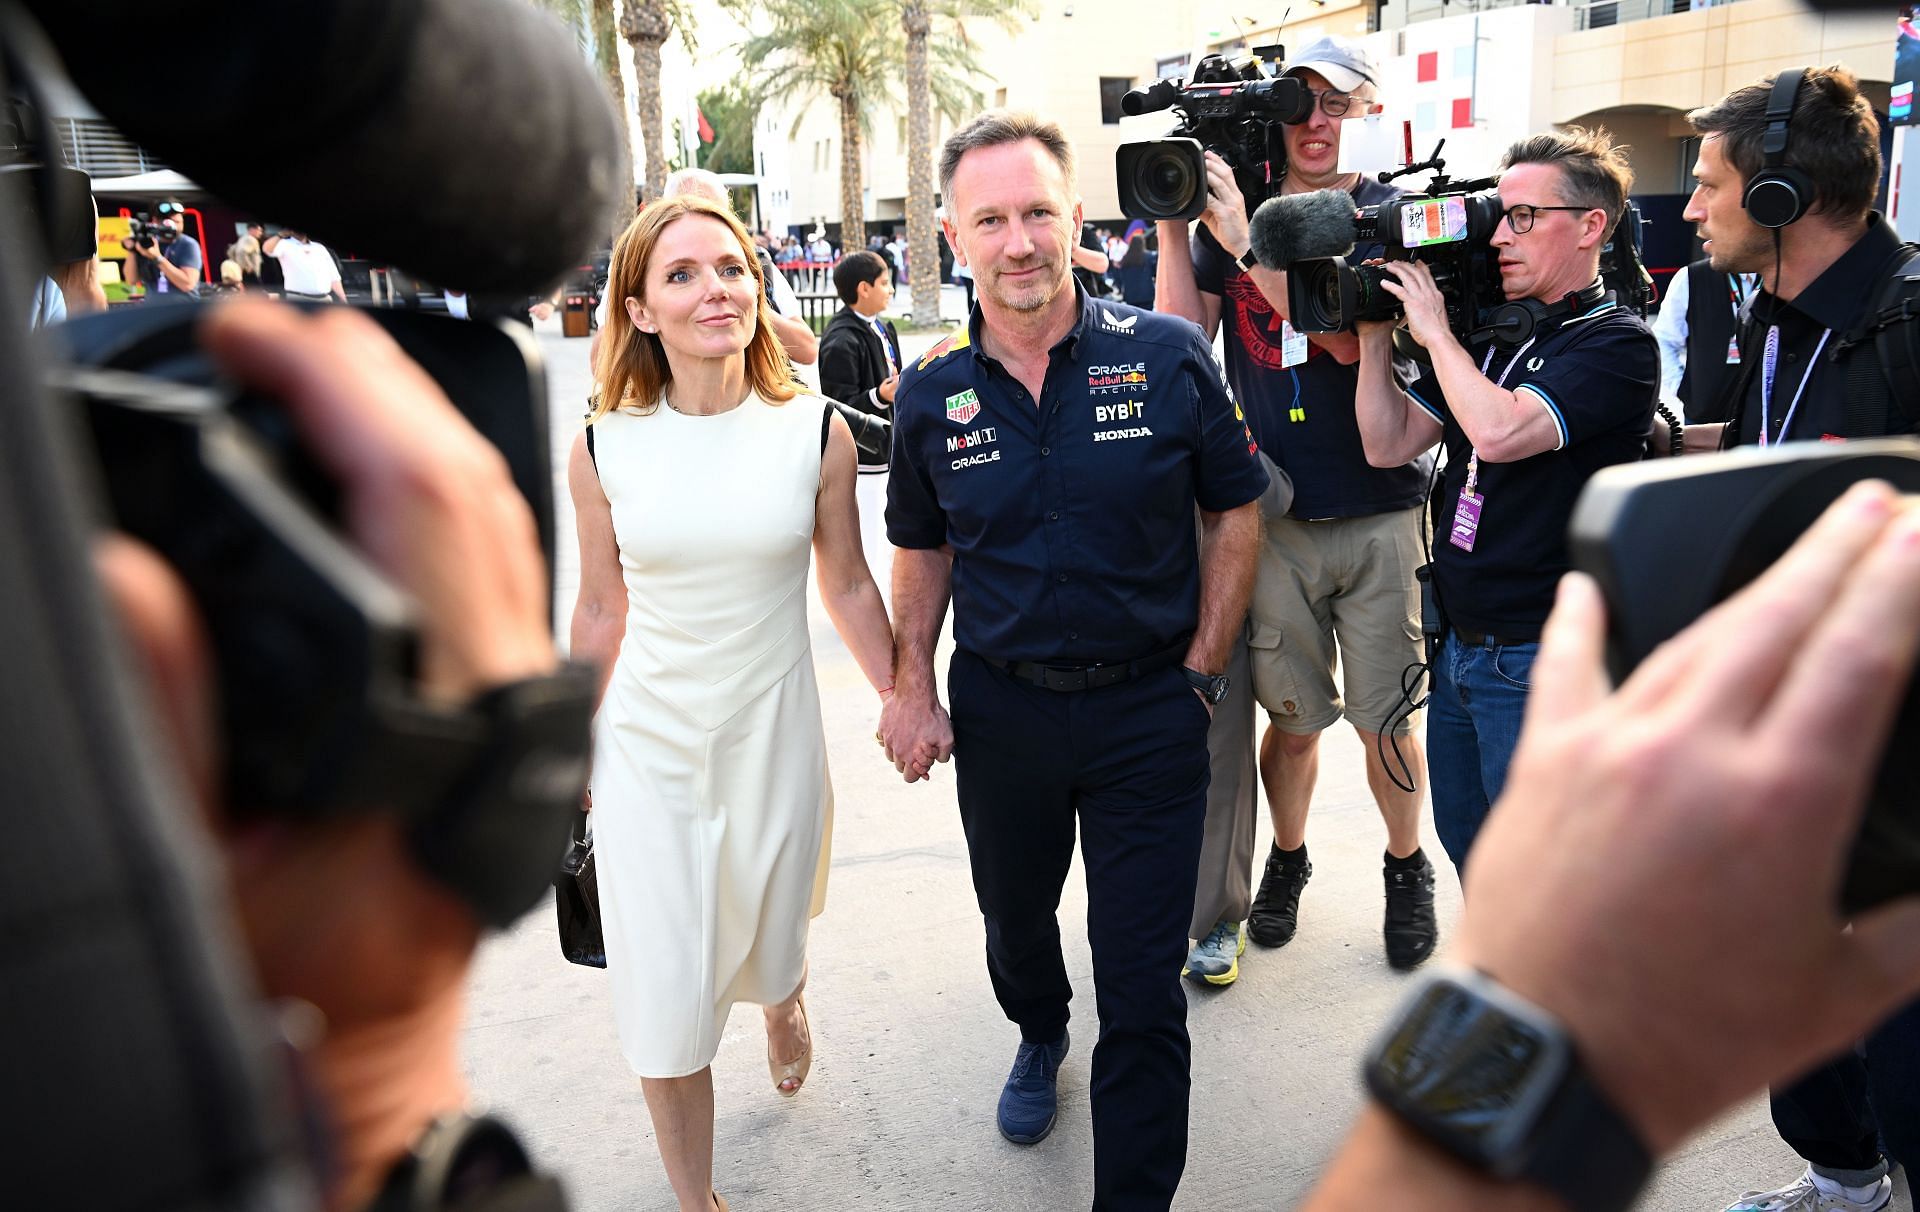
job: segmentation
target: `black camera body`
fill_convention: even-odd
[[[1505,211],[1491,181],[1477,181],[1460,190],[1359,208],[1355,217],[1355,244],[1382,244],[1385,260],[1418,260],[1428,267],[1446,303],[1450,330],[1463,336],[1481,328],[1492,308],[1504,300],[1497,258],[1489,242]],[[1344,256],[1298,261],[1289,268],[1288,290],[1291,322],[1301,332],[1335,332],[1350,329],[1356,322],[1395,320],[1404,314],[1400,301],[1380,286],[1390,277],[1382,267],[1350,263]]]
[[[1428,267],[1445,302],[1450,330],[1465,344],[1488,338],[1514,346],[1530,337],[1538,323],[1558,304],[1506,299],[1496,251],[1489,242],[1506,213],[1494,177],[1452,183],[1437,150],[1431,159],[1379,177],[1383,184],[1417,171],[1434,173],[1424,193],[1353,210],[1350,235],[1343,219],[1337,245],[1382,244],[1384,260],[1419,261]],[[1290,321],[1299,332],[1347,332],[1358,322],[1396,320],[1405,313],[1400,301],[1380,285],[1390,277],[1382,266],[1352,263],[1346,255],[1293,259],[1287,265]],[[1641,215],[1630,199],[1601,252],[1600,279],[1620,304],[1643,316],[1653,296],[1652,281],[1640,258]],[[1330,239],[1329,206],[1352,209],[1349,198],[1298,195],[1275,200],[1270,206],[1291,208],[1287,215],[1255,216],[1255,250],[1260,253],[1264,234],[1289,221],[1294,212],[1314,227],[1313,240]],[[1396,347],[1425,363],[1426,350],[1397,332]]]
[[[57,330],[73,365],[56,384],[76,396],[102,470],[101,489],[115,527],[150,545],[180,573],[205,617],[217,664],[225,755],[224,790],[233,811],[296,820],[321,819],[393,798],[414,770],[383,739],[415,725],[410,706],[418,656],[418,623],[408,597],[345,537],[337,487],[304,450],[284,410],[273,401],[223,385],[196,342],[197,307],[124,309],[76,318]],[[552,487],[545,385],[537,348],[522,326],[477,324],[403,311],[367,311],[442,388],[467,420],[500,450],[535,517],[548,568],[553,558]]]
[[[1286,159],[1281,126],[1305,121],[1313,113],[1314,98],[1302,80],[1264,75],[1260,62],[1281,63],[1284,47],[1256,47],[1254,57],[1236,64],[1217,54],[1201,58],[1185,83],[1165,79],[1125,94],[1120,107],[1129,116],[1173,108],[1182,119],[1164,138],[1121,145],[1115,156],[1120,209],[1126,217],[1151,221],[1196,219],[1206,208],[1208,197],[1203,153],[1216,152],[1232,169],[1250,209],[1264,199],[1271,184],[1284,174]]]
[[[1570,547],[1573,566],[1596,577],[1608,605],[1608,665],[1617,683],[1657,647],[1717,603],[1749,583],[1780,557],[1839,495],[1860,479],[1880,478],[1904,493],[1920,492],[1920,442],[1909,437],[1838,443],[1803,443],[1609,467],[1597,473],[1585,487],[1571,518]],[[1864,820],[1852,850],[1840,908],[1849,914],[1920,890],[1920,680],[1910,684],[1874,779]]]
[[[135,245],[141,248],[151,248],[172,243],[182,233],[144,212],[129,219],[129,234]]]

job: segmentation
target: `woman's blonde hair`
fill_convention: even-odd
[[[594,370],[596,388],[587,419],[589,424],[617,407],[643,414],[655,411],[673,377],[660,336],[637,329],[626,316],[625,300],[630,297],[644,299],[645,274],[663,232],[675,221],[689,215],[710,217],[725,224],[737,241],[756,286],[757,315],[755,330],[744,353],[749,384],[760,397],[772,403],[785,403],[802,391],[789,360],[771,325],[773,314],[766,298],[764,274],[749,233],[730,209],[699,196],[679,195],[654,201],[642,209],[615,244],[610,265],[607,330],[603,333]]]

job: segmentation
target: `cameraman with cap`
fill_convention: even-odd
[[[1505,780],[1531,685],[1531,668],[1559,575],[1568,568],[1567,525],[1582,485],[1601,467],[1642,458],[1659,387],[1659,349],[1647,325],[1620,306],[1598,277],[1601,251],[1624,210],[1632,176],[1624,155],[1603,132],[1569,128],[1516,142],[1504,159],[1498,194],[1505,213],[1492,235],[1507,299],[1524,302],[1534,332],[1517,346],[1475,341],[1471,351],[1450,331],[1444,298],[1427,267],[1416,261],[1387,263],[1384,289],[1403,301],[1407,331],[1431,362],[1414,386],[1403,390],[1393,373],[1393,321],[1361,323],[1357,417],[1368,458],[1377,466],[1399,466],[1442,441],[1448,462],[1436,510],[1433,580],[1445,632],[1432,672],[1428,749],[1436,830],[1457,868],[1463,869],[1475,836]]]
[[[1158,309],[1184,316],[1214,336],[1225,322],[1226,374],[1277,486],[1292,480],[1291,506],[1270,494],[1263,504],[1265,535],[1250,617],[1251,652],[1236,644],[1232,692],[1212,730],[1213,774],[1189,975],[1218,986],[1236,979],[1243,918],[1254,943],[1284,946],[1294,936],[1299,898],[1312,870],[1306,851],[1306,822],[1317,776],[1319,735],[1345,714],[1367,752],[1368,782],[1387,828],[1385,946],[1391,966],[1406,970],[1424,961],[1437,943],[1432,866],[1420,849],[1422,763],[1417,748],[1405,755],[1407,789],[1388,769],[1384,733],[1410,735],[1411,719],[1400,714],[1404,671],[1421,660],[1415,570],[1421,562],[1419,511],[1427,475],[1413,457],[1387,468],[1371,466],[1353,416],[1359,342],[1350,334],[1303,336],[1288,323],[1286,274],[1253,263],[1246,201],[1230,166],[1210,151],[1207,155],[1209,201],[1191,250],[1185,222],[1159,222]],[[1343,119],[1370,111],[1377,71],[1362,47],[1331,36],[1311,44],[1286,70],[1313,91],[1314,108],[1306,122],[1282,126],[1287,158],[1279,195],[1341,188],[1361,207],[1392,201],[1399,190],[1338,166]],[[1256,801],[1251,776],[1252,703],[1240,687],[1249,686],[1271,722],[1259,749],[1259,769],[1271,810],[1274,840],[1256,898],[1248,899]],[[1333,677],[1342,663],[1344,698]]]
[[[1735,90],[1715,104],[1688,115],[1701,140],[1686,217],[1699,224],[1713,270],[1759,274],[1760,286],[1747,310],[1738,340],[1750,354],[1719,402],[1727,424],[1686,426],[1685,450],[1883,436],[1920,430],[1920,386],[1911,361],[1895,372],[1876,337],[1885,336],[1891,349],[1911,348],[1920,326],[1904,315],[1884,322],[1875,313],[1899,304],[1915,253],[1873,207],[1881,172],[1878,125],[1851,72],[1834,67],[1786,71]],[[1876,1212],[1891,1201],[1890,1162],[1920,1163],[1920,1003],[1906,1008],[1836,1059],[1770,1094],[1772,1115],[1781,1137],[1808,1163],[1804,1173],[1783,1188],[1746,1194],[1729,1207],[1737,1212],[1816,1208],[1824,1212]]]
[[[181,294],[192,298],[198,294],[203,257],[199,242],[184,232],[184,210],[178,202],[162,204],[158,226],[173,232],[170,239],[157,238],[150,234],[123,239],[122,244],[132,255],[131,259],[142,284],[150,294]]]

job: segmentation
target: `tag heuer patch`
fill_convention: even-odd
[[[976,392],[970,388],[946,397],[946,415],[949,420],[958,424],[965,425],[975,418],[981,411]]]

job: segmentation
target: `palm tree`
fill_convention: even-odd
[[[619,20],[619,32],[631,47],[637,85],[639,118],[645,150],[645,193],[650,200],[660,197],[664,189],[667,172],[660,81],[661,47],[672,34],[678,7],[669,0],[625,0]]]
[[[797,131],[809,101],[826,96],[834,101],[840,121],[842,244],[849,249],[864,246],[862,148],[874,110],[898,107],[897,87],[910,52],[901,0],[734,0],[733,7],[766,32],[749,38],[741,49],[742,59],[760,96],[778,97],[799,110],[793,127]],[[920,42],[929,110],[955,120],[979,103],[979,93],[961,82],[980,70],[971,46],[961,38],[940,38]],[[1008,7],[1009,0],[921,0],[920,6],[934,19]],[[915,252],[915,257],[929,256],[937,266],[937,255]],[[920,193],[931,200],[930,185]]]
[[[631,113],[627,102],[618,53],[618,19],[615,9],[615,0],[587,0],[590,4],[589,24],[596,61],[619,113],[623,147],[630,147],[631,140],[627,133],[630,129]],[[634,196],[630,185],[625,185],[617,194],[612,230],[617,239],[633,216]],[[621,164],[626,165],[627,157],[623,154]]]
[[[906,39],[906,83],[908,114],[908,258],[912,276],[913,324],[924,328],[939,324],[940,280],[939,233],[935,219],[934,157],[932,139],[935,92],[929,69],[929,39],[937,23],[941,27],[948,49],[943,58],[971,74],[978,70],[965,24],[968,18],[984,19],[1015,33],[1020,18],[1033,14],[1031,0],[896,0],[900,9],[900,24]]]
[[[579,33],[583,45],[590,48],[596,65],[620,118],[620,127],[624,136],[631,118],[620,68],[615,0],[531,0],[537,7],[542,8]],[[626,226],[633,214],[633,197],[631,188],[619,192],[612,218],[612,232],[617,236]]]
[[[834,100],[840,123],[841,233],[843,247],[853,249],[865,246],[861,157],[863,141],[870,128],[869,113],[892,100],[901,52],[889,0],[761,0],[756,4],[738,6],[768,33],[753,35],[741,46],[741,57],[758,95],[778,98],[796,109],[795,132],[810,101],[825,96]]]

